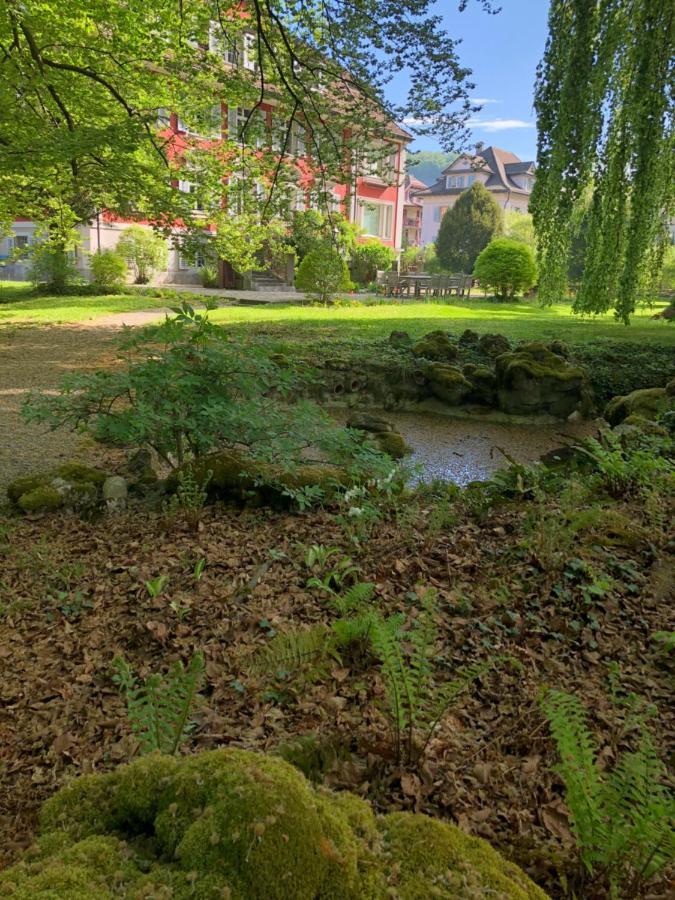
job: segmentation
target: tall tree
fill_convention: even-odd
[[[197,231],[213,224],[218,230],[218,246],[226,256],[243,233],[248,252],[275,231],[269,230],[300,174],[288,151],[304,144],[314,163],[314,190],[321,196],[330,181],[350,178],[382,148],[393,118],[412,118],[419,134],[439,129],[448,145],[462,144],[471,112],[469,71],[459,63],[456,41],[443,31],[432,0],[185,0],[66,0],[0,0],[0,219],[28,215],[48,222],[53,233],[90,218],[97,208],[141,214],[159,224],[180,220]],[[385,85],[399,70],[408,70],[411,85],[406,101],[397,105],[385,101]],[[220,105],[248,110],[231,135],[221,141]],[[177,141],[165,126],[169,110],[179,115],[189,135]],[[271,130],[259,112],[262,102],[273,98],[277,119]],[[176,189],[178,171],[187,167],[194,189],[190,195]],[[190,132],[213,138],[208,148]],[[493,0],[475,0],[489,11]],[[227,214],[223,208],[223,191],[227,196]],[[194,217],[195,200],[201,208]]]
[[[477,257],[493,238],[501,234],[503,227],[503,212],[492,195],[481,182],[475,180],[469,189],[460,194],[454,206],[447,211],[442,220],[436,242],[436,250],[438,259],[443,268],[450,270],[471,273]]]
[[[560,298],[565,290],[569,254],[575,232],[583,218],[578,211],[590,202],[586,228],[586,261],[575,308],[579,312],[599,313],[614,308],[616,316],[627,324],[639,298],[649,294],[659,270],[666,238],[665,223],[675,214],[675,182],[673,128],[675,6],[663,0],[552,0],[549,15],[549,38],[537,75],[535,106],[538,117],[538,171],[531,202],[540,258],[539,295],[547,304]]]

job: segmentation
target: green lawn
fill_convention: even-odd
[[[0,325],[37,324],[61,324],[81,322],[103,316],[131,311],[166,308],[169,304],[167,300],[146,296],[120,294],[93,296],[34,296],[31,286],[23,283],[0,282]]]
[[[468,327],[478,332],[499,332],[516,340],[556,338],[575,343],[604,338],[644,343],[675,344],[675,324],[650,318],[666,304],[660,303],[652,309],[638,313],[629,327],[616,322],[611,314],[590,318],[581,318],[573,314],[569,303],[543,308],[530,300],[504,304],[482,299],[450,303],[421,303],[329,308],[305,306],[235,307],[223,308],[210,314],[211,319],[224,325],[249,326],[253,330],[289,341],[307,342],[324,339],[375,338],[387,337],[392,330],[406,330],[414,337],[435,329],[446,329],[457,336]]]

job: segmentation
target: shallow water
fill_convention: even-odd
[[[581,438],[597,431],[597,426],[589,421],[549,424],[518,424],[458,418],[426,411],[397,411],[368,409],[368,413],[387,420],[400,432],[413,450],[410,460],[422,467],[422,480],[437,478],[449,480],[463,486],[474,480],[487,480],[493,472],[510,464],[501,449],[518,463],[533,463],[550,450],[578,442]]]

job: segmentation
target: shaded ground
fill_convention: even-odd
[[[674,563],[658,534],[640,531],[641,506],[623,508],[636,530],[611,541],[596,532],[576,536],[574,547],[563,545],[554,523],[562,520],[552,499],[542,535],[528,523],[534,508],[521,501],[476,520],[460,510],[439,525],[432,508],[405,504],[352,554],[360,579],[376,584],[375,602],[387,615],[401,610],[409,621],[416,615],[420,585],[438,592],[437,678],[451,678],[457,666],[492,656],[511,655],[519,667],[502,666],[461,697],[442,721],[422,764],[407,771],[396,764],[382,707],[383,684],[378,667],[368,655],[331,662],[321,674],[295,679],[274,669],[258,672],[252,662],[274,634],[334,618],[325,593],[306,586],[305,547],[316,542],[346,548],[345,535],[333,516],[323,512],[295,516],[222,507],[208,508],[198,534],[141,511],[89,524],[67,516],[6,521],[1,541],[3,610],[0,655],[0,843],[9,859],[31,841],[38,805],[67,779],[80,773],[107,770],[137,752],[112,675],[111,662],[119,652],[144,676],[203,649],[209,681],[186,752],[226,745],[269,750],[298,735],[313,734],[326,750],[317,774],[331,786],[350,788],[370,798],[379,809],[416,809],[458,822],[465,829],[486,838],[522,865],[555,896],[562,896],[553,860],[566,869],[572,841],[560,783],[551,770],[556,756],[537,700],[544,684],[575,691],[589,708],[605,761],[612,760],[636,738],[633,693],[640,710],[652,702],[660,712],[653,722],[661,749],[672,746],[675,736],[668,660],[659,654],[650,636],[668,625]],[[581,585],[564,574],[567,557],[583,558],[610,581],[606,590],[586,603]],[[154,600],[145,590],[144,580],[168,575],[166,591]],[[205,559],[204,575],[194,578],[198,560]],[[653,898],[667,896],[663,887],[650,892]]]

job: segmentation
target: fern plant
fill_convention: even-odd
[[[622,754],[610,775],[603,774],[597,766],[596,743],[587,725],[585,709],[576,696],[558,691],[549,691],[542,702],[558,750],[560,762],[557,770],[565,785],[567,803],[585,880],[607,886],[612,898],[631,898],[639,896],[646,881],[675,861],[675,795],[665,787],[666,771],[656,752],[651,734],[643,725],[637,750]]]
[[[174,755],[192,727],[190,716],[204,678],[204,661],[202,653],[195,653],[186,669],[180,660],[174,662],[165,675],[157,673],[151,675],[143,682],[139,682],[127,662],[119,656],[113,660],[113,680],[126,696],[128,715],[132,730],[139,742],[141,753],[157,751],[167,754]]]
[[[380,658],[385,682],[386,706],[397,762],[410,765],[417,763],[424,754],[438,724],[454,701],[477,679],[494,665],[494,660],[459,669],[454,680],[439,686],[435,684],[433,676],[433,655],[437,632],[434,620],[435,593],[428,590],[423,601],[423,607],[412,628],[402,633],[403,616],[395,616],[375,622],[372,638],[375,650]]]
[[[330,658],[339,661],[334,644],[331,629],[323,624],[319,624],[308,629],[297,629],[275,635],[266,646],[262,652],[258,654],[253,664],[254,669],[261,672],[272,672],[275,676],[284,678],[291,674],[302,671],[308,680],[312,680],[321,674]]]

